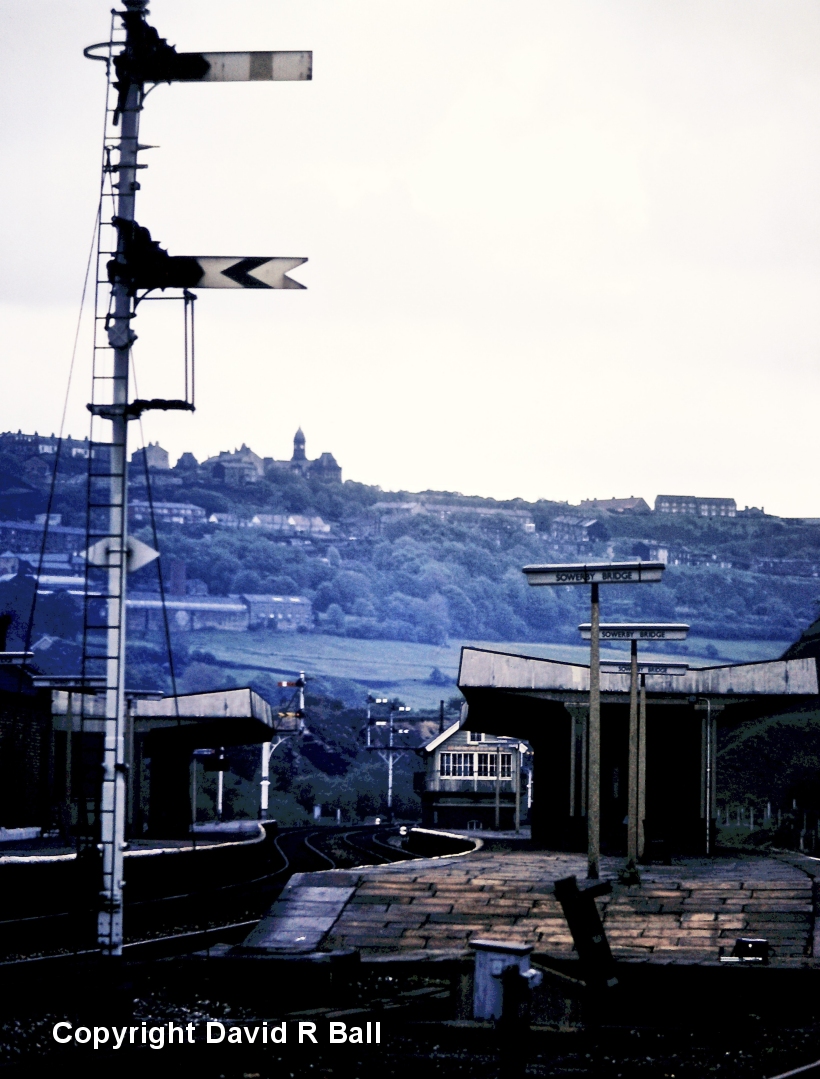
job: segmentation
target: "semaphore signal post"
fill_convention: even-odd
[[[190,288],[239,288],[300,289],[304,287],[286,275],[306,258],[258,256],[170,256],[137,221],[135,207],[141,151],[149,148],[139,143],[140,118],[148,86],[176,82],[305,81],[312,78],[312,55],[309,51],[269,52],[179,53],[146,21],[148,0],[124,0],[125,11],[115,11],[112,40],[85,49],[85,56],[106,62],[109,79],[97,267],[110,255],[105,266],[107,281],[98,274],[94,372],[92,402],[92,447],[96,421],[111,423],[106,438],[99,437],[90,458],[83,680],[104,673],[106,692],[103,774],[100,808],[102,866],[103,877],[98,922],[98,942],[103,955],[120,956],[123,942],[123,852],[125,831],[128,718],[125,703],[125,621],[126,573],[157,554],[130,540],[127,534],[127,457],[128,423],[150,408],[193,410],[192,392],[183,399],[132,399],[129,383],[129,366],[135,335],[132,326],[139,304],[151,290],[182,289],[187,311],[193,298]],[[104,614],[99,622],[89,618],[90,600],[104,599]]]

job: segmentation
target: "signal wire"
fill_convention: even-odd
[[[42,572],[54,499],[68,406],[83,316],[85,308],[91,267],[93,262],[101,212],[101,199],[97,206],[92,233],[92,239],[86,266],[71,356],[52,474],[50,481],[43,531],[38,558],[37,571],[25,636],[24,653],[28,653],[31,644],[39,581]],[[18,692],[21,690],[24,665],[19,667]],[[89,456],[91,451],[89,441]]]

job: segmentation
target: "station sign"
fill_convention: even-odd
[[[522,567],[530,586],[545,585],[612,584],[647,583],[660,581],[666,566],[661,562],[611,562],[607,563],[533,565]]]
[[[688,624],[637,623],[600,623],[599,634],[601,640],[638,641],[672,641],[685,640],[690,628]],[[591,623],[584,623],[578,626],[583,640],[589,640],[591,636]]]
[[[642,675],[667,676],[683,676],[690,670],[688,664],[673,664],[638,662],[637,667],[637,674]],[[601,673],[631,675],[631,662],[600,661]]]

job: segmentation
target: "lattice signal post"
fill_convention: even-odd
[[[288,271],[307,261],[303,258],[263,257],[171,257],[136,220],[135,209],[140,154],[139,127],[147,86],[168,82],[304,81],[312,78],[311,52],[179,53],[146,22],[147,0],[124,0],[125,11],[114,12],[110,40],[85,50],[85,56],[106,62],[108,78],[99,236],[91,438],[83,681],[103,672],[106,686],[104,756],[100,814],[103,883],[98,921],[98,942],[103,955],[120,956],[123,942],[123,853],[126,800],[126,713],[124,696],[126,572],[138,559],[129,553],[127,530],[127,422],[150,408],[193,410],[193,387],[183,400],[132,400],[129,387],[129,359],[136,336],[132,328],[138,305],[150,290],[180,289],[188,311],[192,288],[241,288],[296,289],[305,287],[287,276]],[[96,435],[95,422],[111,423],[106,437]],[[102,617],[87,612],[99,611],[102,598]]]
[[[393,779],[394,765],[398,760],[413,749],[405,744],[396,744],[395,735],[406,735],[411,733],[409,728],[396,728],[395,723],[396,716],[412,711],[411,707],[398,704],[398,702],[390,702],[385,698],[376,698],[368,697],[367,724],[367,749],[376,752],[387,765],[388,773],[387,809],[388,822],[392,823],[393,791]],[[387,719],[371,719],[370,704],[387,704],[389,708]],[[388,728],[388,740],[386,745],[374,743],[371,738],[371,728],[384,728]]]

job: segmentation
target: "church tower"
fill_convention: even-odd
[[[306,440],[300,426],[294,437],[292,462],[306,462]]]

